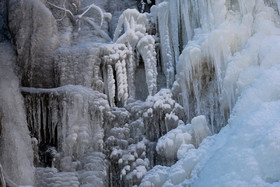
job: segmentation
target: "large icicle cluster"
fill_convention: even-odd
[[[253,19],[248,15],[243,17],[242,19],[230,12],[227,13],[227,8],[224,3],[215,2],[218,4],[212,3],[205,7],[208,11],[199,15],[197,19],[200,20],[201,26],[196,32],[197,32],[193,40],[185,48],[180,57],[180,62],[177,67],[178,71],[180,85],[182,85],[183,94],[186,111],[190,117],[200,114],[206,114],[210,119],[212,130],[217,131],[225,124],[228,117],[228,111],[231,107],[230,103],[227,104],[221,100],[222,94],[227,95],[231,94],[230,90],[224,90],[223,83],[226,71],[225,70],[227,65],[226,63],[235,51],[239,49],[249,37],[252,31],[249,26]],[[219,14],[211,12],[215,6],[220,12]],[[212,32],[213,26],[218,27],[218,29]],[[191,14],[186,18],[190,19]],[[212,22],[211,26],[207,24]],[[225,23],[221,23],[224,19]],[[208,14],[212,15],[214,16],[208,16]],[[203,37],[205,34],[207,38]]]
[[[45,163],[49,166],[57,168],[61,172],[57,172],[55,168],[50,176],[48,169],[39,169],[36,173],[37,177],[36,181],[37,185],[50,186],[60,184],[62,186],[84,186],[98,184],[102,186],[106,186],[107,180],[106,164],[103,153],[97,153],[103,150],[103,145],[104,127],[113,117],[109,111],[110,109],[106,95],[88,88],[80,86],[74,86],[69,85],[53,89],[45,89],[21,88],[25,98],[25,102],[27,109],[27,117],[31,130],[31,135],[37,138],[39,154],[41,159],[38,163]],[[47,173],[40,176],[40,172]]]
[[[101,151],[103,142],[103,126],[105,123],[104,118],[108,118],[105,120],[110,120],[109,106],[105,95],[82,86],[72,86],[67,86],[61,87],[54,89],[42,89],[22,88],[23,93],[25,96],[25,103],[27,107],[27,114],[30,121],[28,122],[31,128],[31,132],[38,140],[39,145],[49,144],[57,147],[57,150],[62,153],[61,158],[55,158],[58,159],[62,159],[67,160],[78,159],[88,151]],[[61,167],[65,170],[73,170],[71,161],[70,163],[61,164]],[[90,144],[90,142],[95,142],[95,144]]]
[[[117,27],[115,31],[113,41],[118,44],[119,43],[126,44],[131,50],[133,53],[137,49],[140,53],[144,61],[146,74],[146,80],[148,88],[149,95],[155,94],[157,90],[157,67],[156,69],[157,64],[155,48],[155,39],[151,35],[147,35],[147,21],[146,14],[139,13],[136,9],[126,9],[120,17],[118,23]],[[124,33],[121,35],[122,31]]]
[[[126,103],[129,97],[134,98],[135,94],[134,78],[135,76],[135,64],[132,60],[132,51],[123,44],[118,44],[116,45],[108,45],[103,47],[103,55],[102,60],[103,70],[103,74],[105,85],[105,92],[107,95],[111,106],[114,107],[116,103],[120,106],[124,106]]]
[[[175,77],[175,72],[174,57],[173,52],[171,49],[170,32],[172,32],[173,31],[169,31],[169,16],[168,3],[166,2],[162,2],[164,3],[161,3],[157,6],[152,8],[152,13],[155,17],[155,19],[159,21],[157,23],[159,31],[160,38],[161,56],[161,61],[163,68],[164,73],[166,77],[167,87],[169,88],[171,87]],[[178,42],[175,46],[179,46]],[[175,32],[173,33],[177,33],[179,32]],[[178,56],[178,52],[177,50],[177,54]]]

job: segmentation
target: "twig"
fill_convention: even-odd
[[[108,34],[101,29],[101,27],[96,24],[95,23],[93,18],[91,18],[85,17],[84,20],[88,22],[100,36],[104,38],[109,41],[113,41],[112,40]]]

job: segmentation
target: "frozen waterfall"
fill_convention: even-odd
[[[36,187],[96,187],[122,187],[221,186],[280,186],[280,4],[279,0],[78,0],[46,0],[42,1],[4,0],[0,4],[0,22],[2,26],[0,32],[0,186],[32,185]]]

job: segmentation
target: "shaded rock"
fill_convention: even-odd
[[[53,61],[52,54],[54,50],[58,47],[57,32],[57,28],[55,19],[50,11],[41,1],[33,0],[26,1],[22,0],[11,0],[8,4],[8,25],[10,30],[17,54],[17,62],[20,67],[22,75],[22,79],[21,81],[23,86],[42,87],[53,87]]]

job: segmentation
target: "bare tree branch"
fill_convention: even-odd
[[[93,8],[99,12],[100,14],[101,19],[100,26],[104,25],[103,24],[104,19],[104,15],[102,9],[94,4],[92,4],[87,7],[84,8],[86,9],[82,14],[78,15],[79,20],[80,19],[92,8]]]
[[[113,41],[112,40],[108,34],[102,30],[100,26],[99,26],[95,23],[93,18],[91,18],[85,17],[84,20],[88,22],[94,29],[97,33],[98,34],[102,37],[109,41]]]
[[[69,13],[72,17],[73,19],[74,17],[74,16],[72,12],[64,7],[60,7],[47,1],[46,1],[48,4],[56,8],[64,11]],[[64,5],[65,7],[65,4]]]

